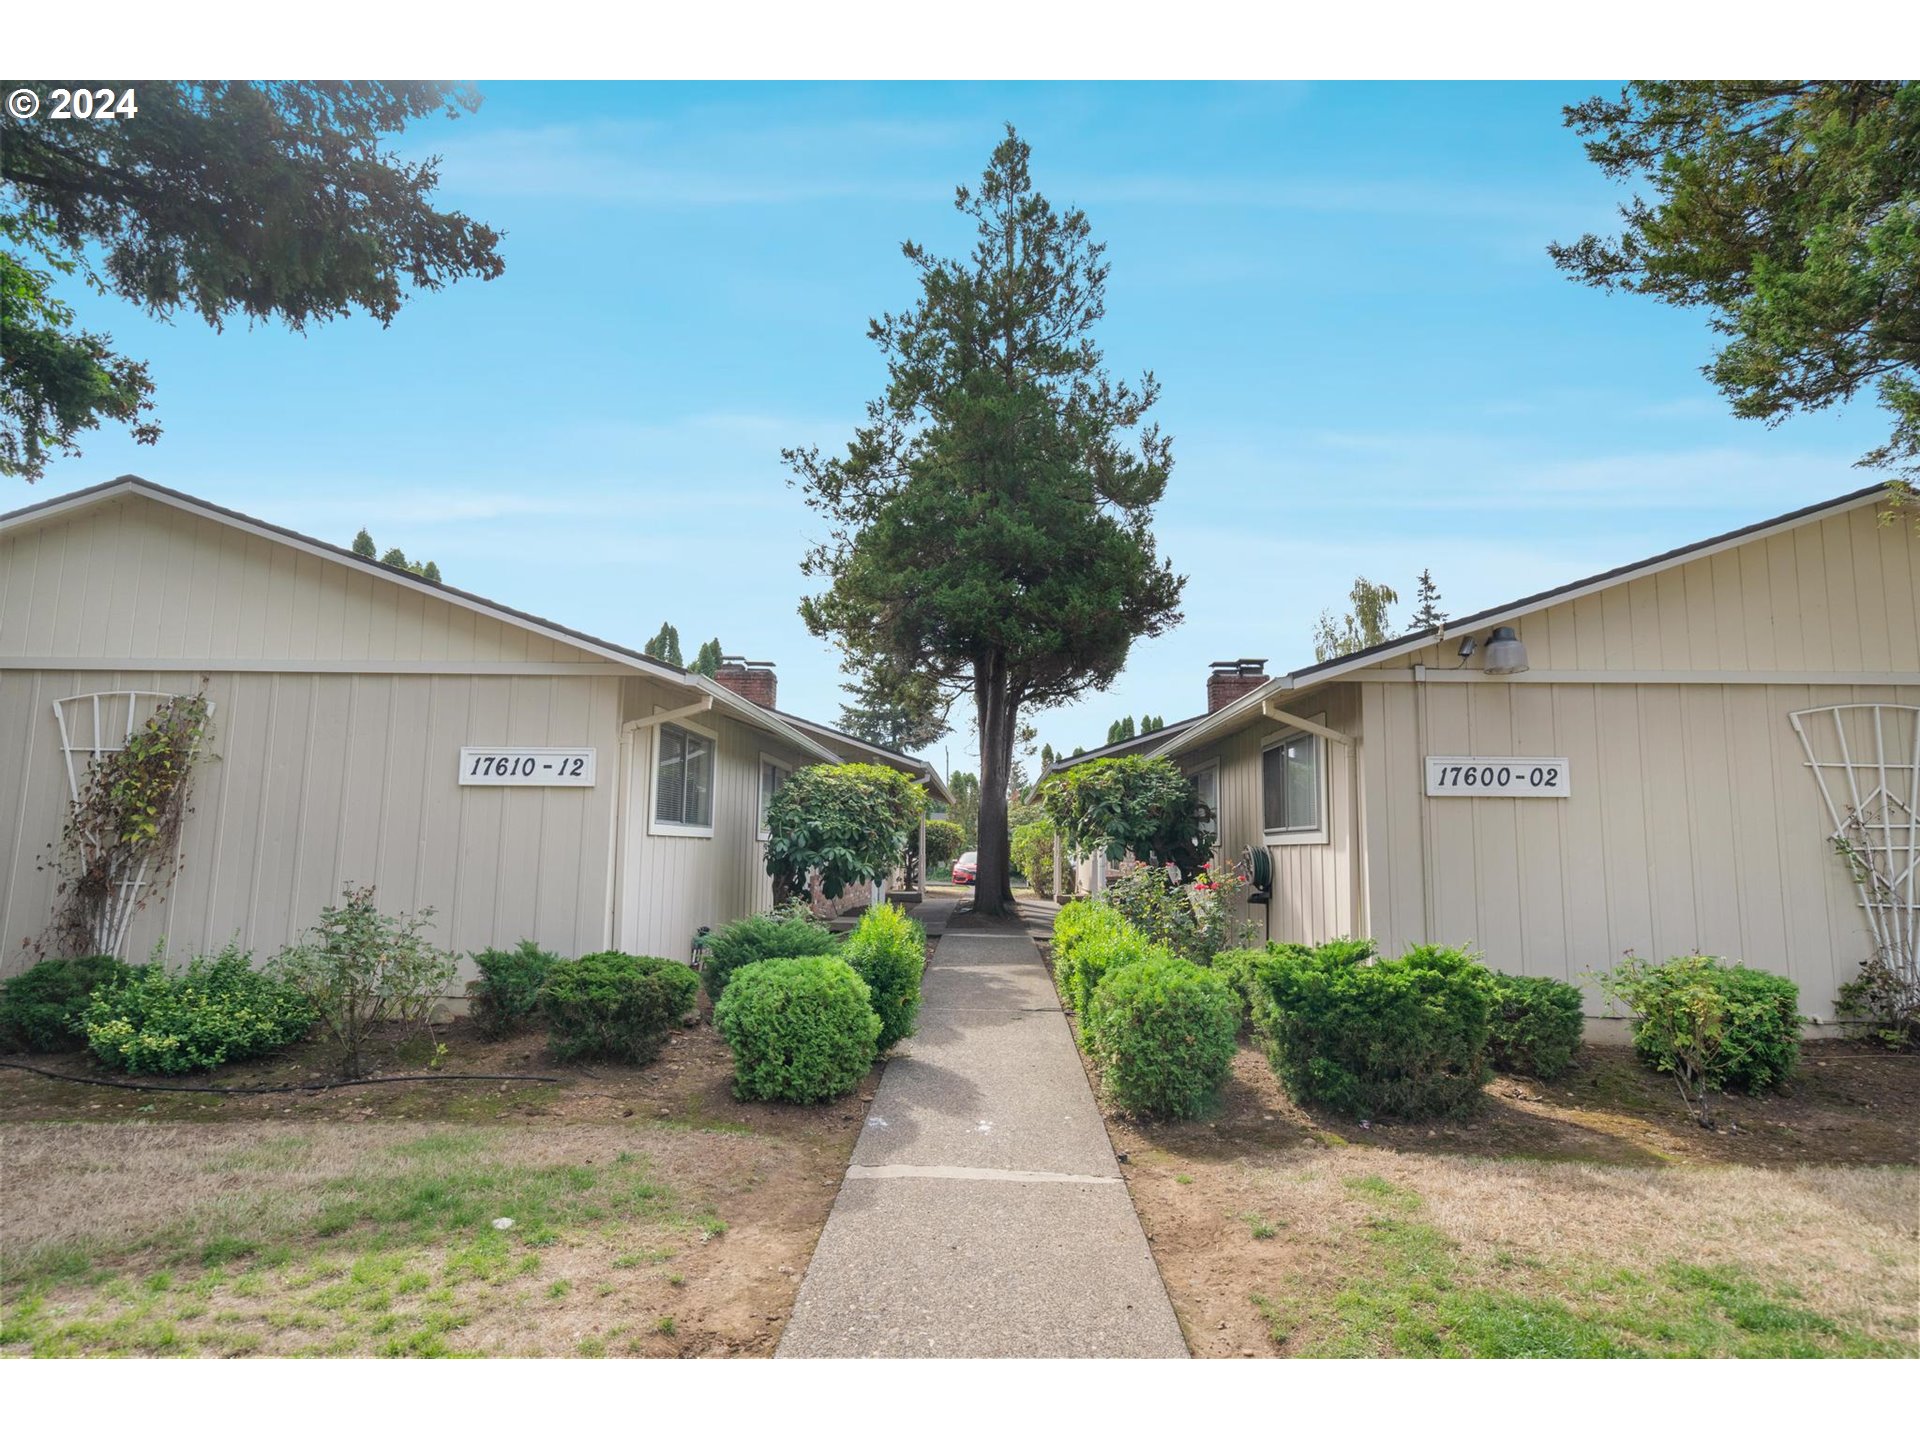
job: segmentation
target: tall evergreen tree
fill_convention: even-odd
[[[1738,415],[1775,424],[1790,415],[1824,409],[1872,388],[1891,417],[1891,435],[1859,463],[1884,469],[1902,494],[1920,474],[1920,101],[1920,81],[1634,81],[1615,100],[1601,95],[1565,110],[1566,123],[1586,140],[1586,154],[1607,176],[1642,188],[1621,210],[1621,234],[1548,247],[1556,265],[1583,284],[1647,295],[1678,307],[1702,307],[1725,342],[1705,370]]]
[[[228,319],[279,320],[294,330],[360,310],[389,323],[411,291],[432,290],[466,276],[492,279],[502,272],[498,233],[456,211],[435,208],[439,160],[401,160],[396,139],[414,120],[475,110],[481,99],[471,88],[419,83],[149,81],[136,86],[137,116],[97,111],[88,119],[5,123],[0,159],[0,473],[35,481],[55,454],[79,454],[79,437],[104,421],[127,425],[141,444],[158,440],[147,365],[114,351],[111,337],[81,328],[76,310],[53,293],[60,277],[73,275],[162,319],[186,312],[219,329]],[[28,84],[46,103],[48,84]]]
[[[1418,632],[1430,629],[1437,630],[1444,626],[1447,616],[1440,606],[1440,594],[1429,569],[1423,569],[1418,578],[1415,599],[1415,607],[1409,622],[1409,632]]]
[[[711,678],[716,674],[724,655],[718,637],[702,644],[690,669],[695,672]]]
[[[375,543],[367,529],[362,528],[355,536],[351,546],[352,552],[357,556],[367,559],[375,559],[377,553]]]
[[[888,384],[843,454],[828,459],[816,448],[785,452],[808,501],[830,521],[830,537],[808,554],[804,571],[828,583],[801,606],[811,632],[838,639],[857,669],[921,670],[947,693],[972,693],[981,754],[978,908],[995,915],[1012,905],[1006,783],[1022,710],[1066,701],[1112,683],[1136,638],[1157,635],[1176,623],[1184,579],[1158,558],[1150,524],[1171,467],[1171,445],[1146,418],[1160,388],[1150,373],[1137,386],[1111,378],[1092,334],[1104,314],[1108,268],[1082,211],[1058,211],[1032,187],[1029,147],[1009,127],[978,186],[959,189],[955,207],[974,224],[978,240],[969,258],[944,260],[909,241],[903,248],[921,291],[911,310],[874,320],[869,331],[888,359]]]
[[[678,667],[684,666],[678,630],[672,623],[663,621],[659,631],[643,647],[643,653],[653,658]]]
[[[901,675],[880,669],[855,673],[843,687],[854,699],[840,707],[840,728],[871,743],[904,753],[912,753],[933,744],[948,732],[945,702],[936,684],[916,671]]]
[[[377,557],[382,564],[406,571],[435,584],[441,583],[441,574],[436,563],[432,561],[409,561],[402,550],[397,547],[391,547],[384,554]],[[375,559],[377,554],[377,547],[368,530],[363,527],[356,535],[351,545],[353,554],[365,559]]]

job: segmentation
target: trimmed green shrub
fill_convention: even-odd
[[[304,1038],[318,1016],[296,987],[252,968],[250,955],[231,944],[214,957],[199,957],[174,974],[157,963],[135,968],[121,984],[95,992],[86,1012],[86,1033],[92,1053],[104,1066],[133,1072],[171,1074],[202,1070],[268,1054]]]
[[[477,1028],[489,1038],[499,1038],[531,1022],[540,1010],[540,989],[559,956],[542,949],[533,940],[522,940],[513,950],[483,950],[471,956],[480,976],[467,984],[470,1014]]]
[[[1583,995],[1577,986],[1546,977],[1524,977],[1491,972],[1492,1004],[1490,1015],[1489,1061],[1497,1071],[1523,1073],[1543,1079],[1554,1079],[1568,1068],[1583,1033]]]
[[[1267,993],[1262,1019],[1271,1065],[1292,1096],[1362,1118],[1387,1115],[1410,1118],[1451,1112],[1473,1104],[1487,1075],[1490,997],[1487,973],[1467,952],[1447,947],[1417,946],[1399,959],[1367,959],[1364,942],[1336,942],[1304,952],[1276,954],[1259,970]]]
[[[1712,1125],[1710,1094],[1728,1088],[1760,1092],[1790,1076],[1798,1062],[1800,1025],[1797,986],[1784,977],[1707,956],[1689,955],[1654,964],[1631,956],[1602,979],[1602,988],[1633,1011],[1634,1048],[1642,1062],[1661,1072],[1673,1074],[1687,1104],[1703,1125]]]
[[[849,887],[884,878],[897,866],[926,808],[926,793],[908,775],[885,766],[857,764],[810,765],[797,771],[770,797],[765,812],[765,865],[779,903],[808,894],[811,877],[817,877],[823,895],[835,900]]]
[[[733,973],[743,966],[767,959],[832,954],[839,948],[838,937],[801,911],[787,910],[744,917],[719,928],[710,935],[702,968],[702,982],[711,1001],[717,1006]]]
[[[950,820],[931,819],[926,822],[927,863],[930,869],[948,865],[966,849],[964,830],[958,823]]]
[[[1225,977],[1178,957],[1164,954],[1112,969],[1097,986],[1083,1024],[1089,1051],[1101,1069],[1103,1086],[1116,1105],[1134,1115],[1174,1119],[1191,1118],[1210,1106],[1227,1074],[1236,1050],[1242,1003]]]
[[[872,1007],[882,1022],[876,1047],[881,1054],[915,1031],[925,960],[925,933],[921,925],[899,907],[888,904],[871,908],[863,915],[839,952],[870,989]]]
[[[559,1060],[604,1059],[639,1065],[656,1058],[670,1030],[691,1014],[698,989],[698,980],[690,967],[672,960],[607,951],[553,963],[538,994],[547,1023],[550,1049]]]
[[[0,1045],[41,1053],[63,1052],[87,1048],[85,1014],[93,992],[126,982],[134,969],[109,954],[82,957],[44,960],[0,986]]]
[[[1288,942],[1270,942],[1266,947],[1225,950],[1213,956],[1209,967],[1232,986],[1241,999],[1244,1019],[1255,1024],[1261,1021],[1268,1003],[1263,971],[1276,955],[1309,955],[1312,948]]]
[[[846,962],[834,955],[767,959],[738,969],[715,1008],[715,1022],[733,1052],[735,1067],[734,1094],[741,1099],[811,1103],[832,1099],[853,1089],[873,1065],[882,1022],[873,1009],[869,986]]]
[[[1159,949],[1108,905],[1098,899],[1065,905],[1055,918],[1052,940],[1052,961],[1057,984],[1067,1005],[1084,1017],[1100,979],[1114,966],[1140,959]]]

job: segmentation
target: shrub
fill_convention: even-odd
[[[530,1022],[540,1010],[539,992],[552,967],[561,957],[540,948],[533,940],[523,940],[512,950],[484,950],[471,955],[480,976],[467,984],[471,1017],[484,1035],[498,1039]]]
[[[1132,756],[1092,760],[1051,776],[1039,786],[1037,796],[1070,849],[1079,855],[1103,850],[1110,861],[1119,862],[1130,854],[1143,861],[1175,865],[1183,879],[1193,878],[1210,857],[1213,847],[1193,781],[1166,759]]]
[[[1269,1000],[1263,973],[1266,966],[1278,955],[1309,955],[1312,948],[1288,942],[1270,942],[1265,948],[1243,948],[1220,951],[1209,963],[1209,967],[1232,986],[1241,999],[1244,1019],[1258,1024],[1264,1016]]]
[[[640,1065],[656,1058],[671,1028],[683,1021],[692,1010],[699,987],[691,968],[673,960],[608,951],[553,962],[539,992],[539,1002],[548,1024],[550,1050],[561,1060],[602,1059]]]
[[[1135,1115],[1178,1119],[1196,1116],[1212,1102],[1233,1061],[1242,1005],[1227,979],[1184,959],[1162,954],[1109,971],[1094,992],[1084,1027],[1089,1050],[1101,1068],[1103,1086],[1116,1105]]]
[[[877,764],[812,765],[795,772],[767,803],[765,861],[777,900],[784,901],[809,893],[809,877],[817,873],[824,896],[837,899],[848,886],[885,878],[901,860],[909,834],[925,814],[925,792],[904,773]]]
[[[1154,944],[1106,904],[1098,901],[1064,907],[1056,919],[1054,934],[1054,962],[1056,979],[1068,1003],[1084,1020],[1100,980],[1114,968],[1156,955],[1172,953]]]
[[[1102,898],[1147,938],[1199,964],[1208,964],[1215,954],[1245,943],[1253,931],[1250,923],[1235,919],[1231,900],[1247,883],[1237,867],[1221,865],[1202,869],[1192,885],[1183,886],[1172,877],[1164,866],[1129,862],[1114,868]]]
[[[1522,977],[1492,972],[1489,1059],[1495,1070],[1528,1074],[1550,1080],[1567,1070],[1583,1033],[1583,995],[1577,986],[1546,977]]]
[[[1275,954],[1259,970],[1267,993],[1262,1018],[1271,1064],[1296,1100],[1318,1102],[1363,1119],[1386,1114],[1408,1118],[1454,1111],[1474,1102],[1487,1075],[1490,993],[1486,972],[1468,953],[1447,947],[1418,946],[1399,959],[1369,959],[1371,944],[1351,941],[1324,945],[1309,951]]]
[[[872,1008],[870,987],[845,961],[831,955],[767,959],[737,970],[715,1010],[715,1022],[733,1052],[735,1067],[734,1093],[738,1098],[811,1103],[835,1098],[853,1089],[873,1064],[882,1021]]]
[[[183,1073],[268,1054],[304,1037],[317,1018],[307,999],[293,986],[251,968],[251,956],[231,944],[214,957],[199,957],[171,975],[159,962],[132,969],[122,983],[96,992],[86,1011],[86,1035],[94,1056],[108,1067],[139,1073]]]
[[[431,945],[422,936],[433,911],[387,917],[376,908],[372,885],[344,889],[342,905],[322,907],[320,919],[301,943],[284,949],[269,966],[273,974],[305,995],[332,1038],[344,1072],[357,1075],[363,1069],[363,1050],[372,1033],[389,1024],[423,1024],[458,974],[454,956]]]
[[[958,823],[950,820],[927,820],[926,828],[927,861],[929,868],[947,865],[965,850],[965,832]]]
[[[85,1014],[93,992],[123,983],[133,974],[133,969],[109,954],[42,961],[0,986],[0,1044],[33,1052],[61,1052],[87,1048]]]
[[[920,924],[895,905],[881,905],[865,912],[839,953],[870,988],[872,1008],[882,1021],[876,1047],[881,1054],[915,1031],[925,960],[925,933]]]
[[[1631,956],[1601,979],[1602,989],[1632,1010],[1636,1055],[1655,1070],[1673,1075],[1684,1102],[1702,1126],[1713,1127],[1711,1095],[1728,1087],[1761,1091],[1786,1078],[1797,1065],[1800,1023],[1797,987],[1784,977],[1700,955],[1679,956],[1661,965]]]
[[[1011,863],[1026,877],[1029,890],[1044,898],[1052,898],[1054,827],[1050,820],[1042,818],[1022,823],[1013,829],[1010,841]],[[1071,890],[1071,867],[1063,866],[1063,883]]]
[[[701,975],[709,998],[717,1005],[733,973],[745,965],[767,959],[833,954],[841,942],[825,927],[808,916],[802,908],[745,917],[720,928],[709,937]]]

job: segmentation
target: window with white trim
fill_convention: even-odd
[[[654,819],[657,825],[709,830],[713,823],[714,740],[710,737],[669,723],[659,726],[656,760]]]
[[[1323,769],[1322,762],[1323,747],[1319,736],[1296,733],[1279,737],[1263,747],[1261,768],[1263,827],[1267,834],[1320,831],[1322,824]]]
[[[760,761],[759,816],[758,835],[763,840],[769,838],[767,816],[769,804],[775,793],[785,784],[792,774],[791,768],[778,762],[763,754]]]

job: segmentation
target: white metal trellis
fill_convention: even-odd
[[[1807,709],[1790,714],[1834,829],[1830,838],[1844,852],[1878,955],[1911,996],[1920,993],[1920,894],[1916,893],[1916,871],[1920,869],[1920,706],[1857,703]]]
[[[189,697],[170,692],[123,690],[73,696],[53,701],[72,802],[79,805],[83,785],[99,757],[122,750],[144,722],[164,705]],[[149,858],[143,856],[133,873],[108,876],[110,898],[96,922],[92,942],[97,953],[120,955],[143,889],[148,883]],[[88,843],[98,845],[100,837],[87,835]]]

